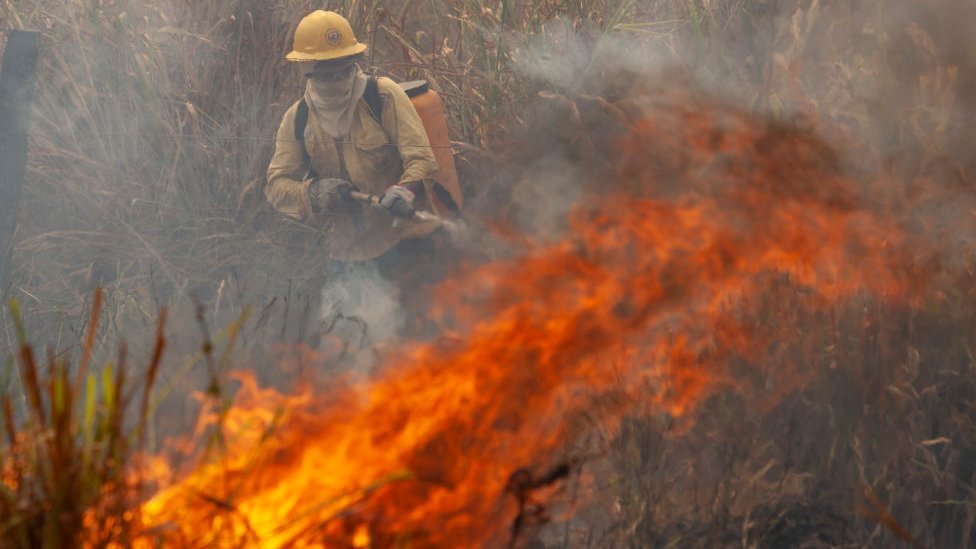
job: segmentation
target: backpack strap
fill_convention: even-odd
[[[316,178],[317,174],[312,166],[311,159],[305,143],[305,130],[307,126],[309,117],[309,107],[304,96],[299,102],[296,110],[294,122],[294,137],[301,147],[303,155],[304,162],[307,167],[306,179],[312,178]]]
[[[296,112],[294,122],[294,134],[295,140],[301,143],[304,148],[304,134],[309,118],[309,107],[304,96],[303,96],[299,102]]]
[[[382,103],[378,89],[378,78],[374,75],[370,75],[367,80],[366,86],[364,92],[363,97],[367,104],[374,119],[382,125]]]

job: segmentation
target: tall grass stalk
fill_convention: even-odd
[[[149,421],[147,406],[165,346],[164,330],[165,310],[161,312],[153,356],[144,379],[137,381],[141,386],[140,414],[134,423],[126,422],[125,415],[130,406],[130,369],[125,344],[119,348],[117,361],[105,364],[97,371],[88,372],[94,337],[87,337],[80,362],[73,368],[69,358],[48,353],[46,364],[40,364],[24,333],[19,303],[14,301],[9,305],[20,337],[18,358],[19,380],[0,394],[0,407],[5,435],[0,447],[0,538],[6,546],[30,548],[78,546],[84,542],[100,545],[110,542],[124,543],[129,533],[130,509],[139,496],[139,485],[129,467],[144,442],[143,434]],[[99,313],[93,309],[89,335],[97,329]],[[96,289],[94,304],[101,307],[102,292]],[[19,403],[18,394],[25,395],[25,400]]]

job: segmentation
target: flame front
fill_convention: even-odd
[[[140,511],[145,545],[295,547],[477,546],[502,544],[517,510],[510,479],[517,470],[532,475],[568,457],[567,448],[595,421],[611,431],[623,414],[652,410],[682,417],[717,383],[731,381],[721,367],[730,355],[751,358],[762,352],[774,333],[756,320],[764,295],[778,282],[799,289],[803,307],[825,307],[864,291],[895,298],[903,291],[889,264],[898,232],[856,204],[849,181],[821,165],[823,158],[802,138],[762,149],[775,130],[742,114],[711,115],[698,107],[679,111],[688,135],[708,135],[721,117],[721,138],[691,139],[643,119],[615,143],[614,171],[595,183],[587,205],[576,210],[562,239],[532,246],[520,258],[475,268],[442,285],[437,308],[452,317],[441,340],[407,347],[387,358],[388,365],[374,381],[321,394],[286,396],[258,388],[248,375],[225,422],[226,452],[149,500]],[[679,148],[683,166],[677,191],[664,192],[659,155]]]

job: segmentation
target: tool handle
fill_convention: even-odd
[[[365,193],[358,191],[350,191],[349,195],[353,199],[357,201],[362,202],[376,206],[378,206],[380,202],[380,197],[371,194]]]
[[[380,205],[380,197],[370,194],[357,191],[350,191],[349,196],[354,200],[368,204],[376,208],[380,208],[386,211],[387,210]],[[423,219],[418,211],[414,211],[409,217],[419,220]],[[396,227],[401,223],[402,218],[398,217],[394,217],[393,226]]]
[[[448,231],[457,234],[461,234],[464,230],[463,225],[456,222],[446,220],[436,215],[426,211],[414,210],[411,217],[418,221],[435,221],[439,223]],[[354,200],[368,204],[376,207],[380,207],[380,197],[370,194],[357,191],[350,191],[349,196]],[[401,218],[395,218],[394,222],[398,224]]]

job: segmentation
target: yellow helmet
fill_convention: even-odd
[[[366,45],[358,42],[348,21],[337,13],[331,11],[317,10],[303,18],[297,26],[294,37],[294,48],[285,58],[290,61],[321,61],[338,59],[362,53],[367,49]]]

